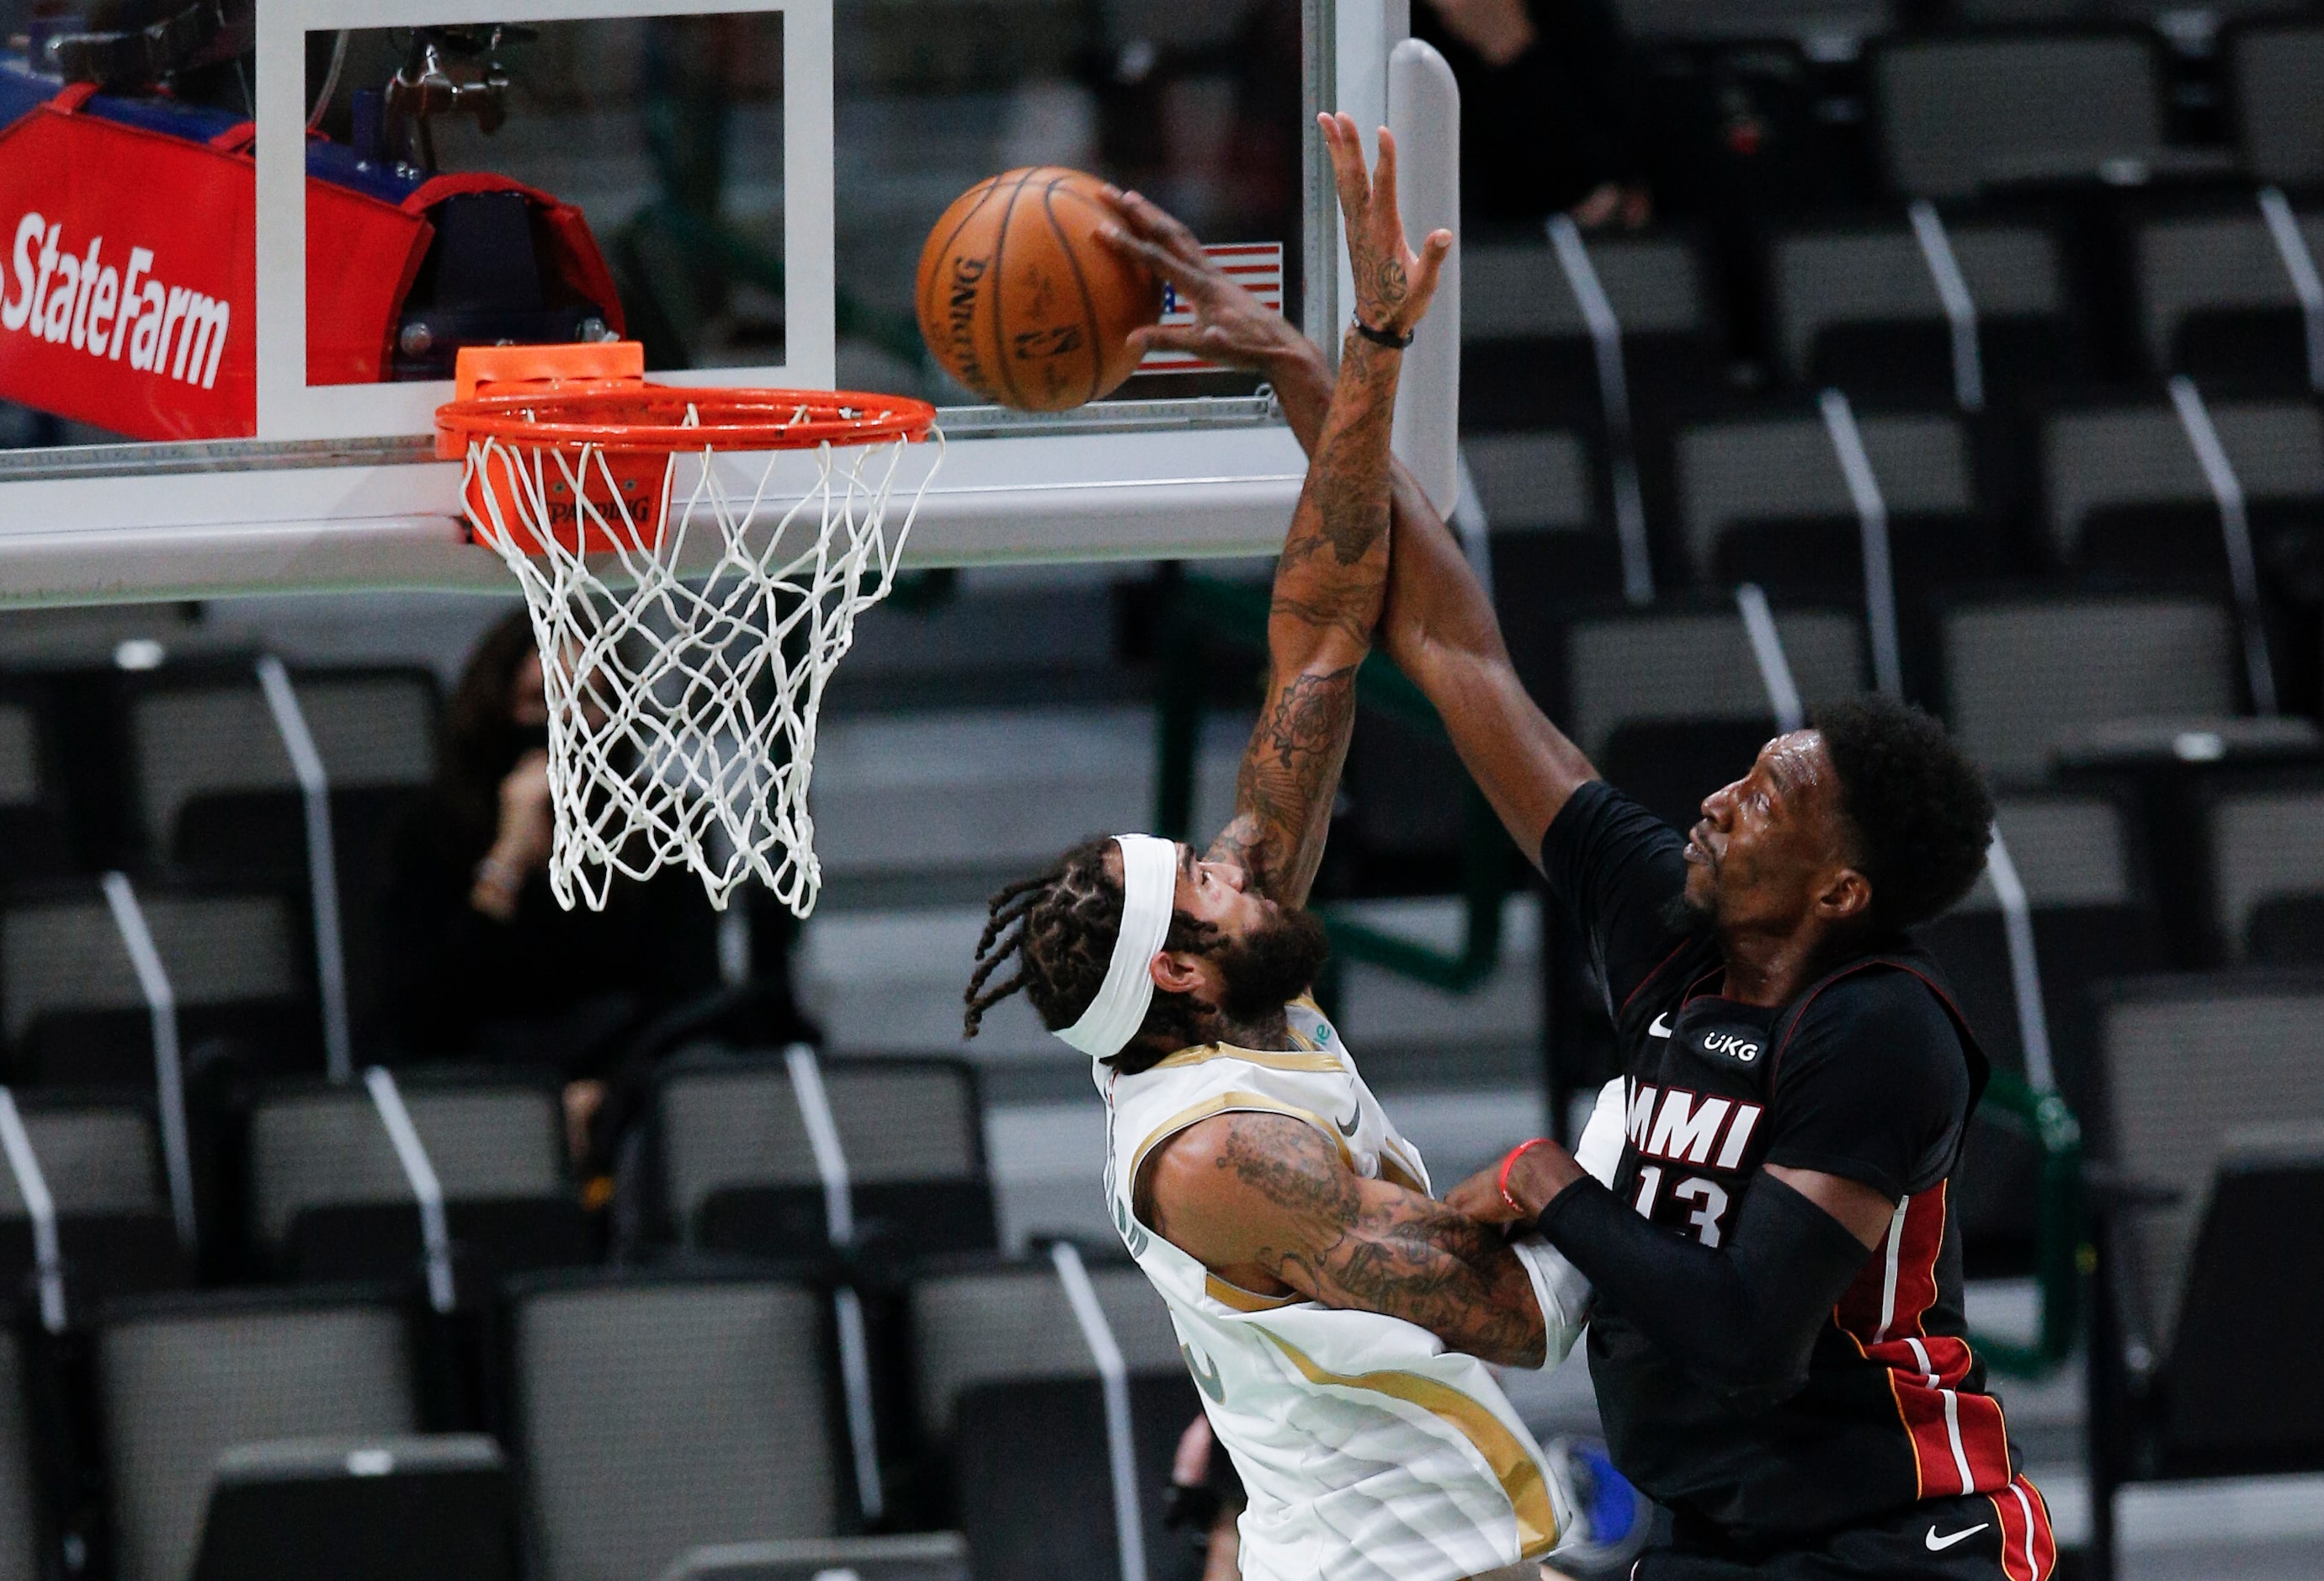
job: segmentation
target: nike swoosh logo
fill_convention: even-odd
[[[1987,1529],[1990,1522],[1981,1522],[1976,1526],[1940,1538],[1933,1525],[1929,1529],[1924,1537],[1924,1545],[1930,1552],[1941,1551],[1966,1539]]]
[[[1342,1120],[1336,1115],[1333,1116],[1334,1123],[1344,1136],[1353,1140],[1360,1125],[1360,1110],[1359,1106],[1347,1120]]]
[[[1667,1039],[1672,1035],[1673,1029],[1669,1022],[1667,1012],[1657,1015],[1648,1029],[1650,1037]]]

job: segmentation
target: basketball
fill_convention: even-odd
[[[936,224],[924,247],[918,272],[917,303],[920,329],[935,358],[961,384],[994,402],[1026,411],[1058,411],[1076,407],[1112,392],[1133,372],[1139,359],[1128,337],[1161,316],[1161,285],[1149,270],[1108,246],[1096,233],[1114,217],[1098,178],[1066,168],[1044,166],[1012,171],[977,184],[952,204]]]

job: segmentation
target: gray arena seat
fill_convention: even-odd
[[[59,876],[74,866],[68,818],[39,692],[30,687],[0,689],[0,881],[14,883]]]
[[[1623,587],[1620,546],[1605,509],[1589,445],[1580,432],[1569,429],[1470,434],[1461,449],[1488,526],[1491,589],[1508,643],[1522,674],[1531,672],[1553,639],[1552,624],[1562,607],[1618,596]]]
[[[29,1394],[22,1342],[14,1333],[0,1328],[0,1581],[40,1581],[44,1573],[44,1547],[34,1465],[34,1438],[28,1410]]]
[[[701,1050],[672,1059],[656,1077],[654,1137],[663,1232],[688,1247],[810,1256],[828,1241],[821,1178],[784,1057]],[[982,1110],[973,1070],[962,1061],[872,1057],[822,1061],[823,1084],[847,1164],[858,1238],[911,1253],[991,1249],[998,1244],[993,1198],[985,1164]]]
[[[1856,395],[1888,393],[1950,404],[1957,395],[1951,329],[1940,295],[1913,227],[1900,219],[1889,223],[1802,227],[1777,234],[1768,260],[1776,337],[1784,370],[1793,381],[1812,388],[1836,385]],[[1976,316],[1983,393],[1989,402],[2039,381],[2069,378],[2078,365],[2061,245],[2043,226],[1978,220],[1952,222],[1946,231]]]
[[[481,1433],[312,1438],[245,1444],[226,1451],[217,1463],[192,1581],[515,1581],[520,1573],[510,1476],[496,1441]]]
[[[263,1261],[293,1276],[312,1280],[413,1280],[421,1267],[422,1240],[413,1193],[374,1099],[364,1085],[336,1086],[312,1082],[272,1086],[253,1105],[248,1122],[249,1234]],[[487,1290],[503,1275],[586,1261],[589,1229],[568,1167],[561,1104],[554,1084],[448,1070],[399,1072],[397,1088],[444,1195],[459,1283]]]
[[[1701,797],[1747,771],[1758,747],[1774,731],[1773,717],[1741,617],[1731,606],[1706,603],[1696,609],[1584,615],[1568,621],[1563,633],[1560,720],[1603,773],[1657,813],[1682,827],[1692,821]],[[1867,686],[1861,622],[1855,615],[1826,610],[1796,609],[1777,614],[1776,624],[1796,685],[1807,705],[1856,694]]]
[[[1860,521],[1825,421],[1812,407],[1729,418],[1682,428],[1673,439],[1676,524],[1688,566],[1698,583],[1723,587],[1746,580],[1761,581],[1773,592],[1820,596],[1860,606],[1863,587]],[[1855,413],[1865,452],[1886,507],[1899,593],[1939,582],[1993,574],[1997,551],[1984,525],[1974,449],[1967,425],[1952,411],[1858,411]]]
[[[1556,254],[1545,238],[1520,243],[1483,243],[1470,250],[1462,264],[1462,401],[1464,422],[1477,432],[1601,420],[1600,386],[1589,324]],[[1591,236],[1585,242],[1591,264],[1621,333],[1625,374],[1635,409],[1687,389],[1715,387],[1724,341],[1702,260],[1691,237],[1676,234]]]
[[[2050,552],[2061,565],[2094,566],[2181,580],[2186,571],[2226,569],[2217,503],[2178,414],[2169,402],[2070,406],[2047,413],[2041,421],[2044,523]],[[2218,399],[2206,406],[2247,503],[2254,536],[2264,541],[2277,530],[2302,531],[2324,499],[2324,413],[2310,401]]]
[[[413,1365],[404,1315],[391,1306],[241,1295],[171,1298],[115,1310],[98,1327],[95,1360],[117,1581],[185,1581],[192,1568],[214,1469],[225,1453],[239,1445],[294,1438],[410,1433],[418,1427]]]
[[[1102,1394],[1096,1369],[1052,1263],[1040,1257],[1022,1262],[983,1262],[916,1279],[909,1294],[925,1482],[951,1494],[922,1513],[964,1530],[973,1573],[1048,1581],[1113,1577],[1119,1565]],[[1176,1440],[1201,1407],[1165,1306],[1142,1272],[1125,1262],[1091,1259],[1086,1272],[1130,1372],[1130,1409],[1147,1550],[1159,1557],[1176,1544],[1163,1526],[1161,1499]]]
[[[1563,678],[1564,712],[1561,716],[1576,742],[1593,757],[1603,753],[1618,726],[1643,722],[1705,719],[1763,720],[1770,712],[1742,620],[1730,607],[1707,606],[1695,611],[1581,616],[1567,624]],[[1777,612],[1775,623],[1803,698],[1810,704],[1858,693],[1864,685],[1861,624],[1853,615],[1804,609]]]
[[[2056,751],[2076,731],[2130,718],[2201,717],[2233,715],[2238,707],[2236,638],[2225,608],[2193,597],[2089,595],[1963,600],[1950,605],[1941,615],[1945,713],[1954,736],[1996,777],[2018,784],[2045,777]]]
[[[641,1276],[545,1279],[521,1285],[512,1299],[515,1413],[539,1576],[545,1581],[641,1581],[705,1544],[834,1537],[847,1519],[825,1357],[827,1302],[808,1286],[773,1280]]]
[[[2096,1017],[2086,995],[2094,983],[2160,967],[2165,957],[2153,887],[2120,805],[2106,796],[2080,793],[2006,794],[1998,800],[1997,820],[2031,909],[2052,1061],[2059,1087],[2079,1108],[2087,1096],[2086,1077],[2095,1056]],[[1991,880],[1987,875],[1956,909],[1924,928],[1924,939],[1944,965],[1964,1010],[1997,1068],[2022,1075],[2026,1071],[2003,918]]]
[[[1894,191],[1941,199],[1970,198],[1990,188],[2034,181],[2094,178],[2110,161],[2133,161],[2148,167],[2167,162],[2158,46],[2147,36],[2127,32],[2118,34],[2090,33],[1968,35],[1894,39],[1876,45],[1871,56],[1873,91],[1885,174]]]
[[[69,1311],[82,1312],[108,1298],[145,1293],[180,1286],[190,1275],[167,1200],[152,1114],[142,1105],[71,1095],[33,1093],[12,1094],[57,1218]],[[14,1169],[0,1168],[0,1287],[30,1290],[36,1264],[33,1232]]]
[[[2253,22],[2230,31],[2224,43],[2232,90],[2228,97],[2236,138],[2251,174],[2262,181],[2293,186],[2324,181],[2324,102],[2315,87],[2324,77],[2324,25],[2312,18],[2295,18]]]
[[[311,930],[309,855],[302,800],[288,754],[251,664],[179,675],[165,671],[133,692],[128,707],[130,772],[142,840],[151,861],[202,882],[275,885],[293,898],[303,928]],[[379,1011],[379,916],[395,827],[437,774],[438,704],[435,677],[420,668],[294,670],[291,684],[327,776],[343,957],[346,967],[350,1025],[359,1058],[367,1057]]]
[[[2221,957],[2231,963],[2253,960],[2279,965],[2324,965],[2324,788],[2312,784],[2268,788],[2224,787],[2208,801],[2207,817],[2210,876],[2210,923]]]
[[[1628,31],[1641,40],[1756,40],[1837,33],[1858,39],[1886,31],[1893,23],[1897,8],[1890,0],[1618,0],[1618,8]]]
[[[1579,433],[1552,430],[1475,435],[1465,439],[1461,448],[1493,532],[1577,532],[1590,531],[1599,520],[1588,448]]]
[[[2091,1460],[2094,1535],[2101,1574],[2111,1545],[2113,1492],[2126,1478],[2324,1470],[2324,1383],[2303,1360],[2313,1341],[2306,1314],[2324,1293],[2324,1052],[2313,1031],[2324,1008],[2324,981],[2309,973],[2152,978],[2120,985],[2103,1008],[2104,1077],[2098,1133],[2111,1172],[2102,1179],[2092,1354]]]
[[[2293,278],[2258,206],[2246,197],[2229,206],[2212,204],[2150,216],[2134,225],[2130,239],[2141,349],[2154,372],[2184,372],[2220,388],[2309,390],[2311,382],[2302,318]],[[2291,204],[2310,258],[2324,258],[2324,208],[2311,199]]]
[[[232,670],[171,677],[138,689],[128,704],[129,751],[140,830],[148,850],[157,855],[185,852],[181,821],[202,798],[247,792],[294,793],[299,782],[254,670],[238,665]],[[428,784],[436,772],[438,699],[434,678],[423,669],[293,671],[293,689],[334,790]]]
[[[145,997],[107,901],[87,888],[15,897],[0,911],[0,1015],[17,1077],[23,1082],[145,1085],[153,1081],[151,1022]],[[140,885],[136,893],[177,1003],[181,1048],[189,1053],[207,1037],[241,1039],[261,1068],[281,1071],[319,1064],[319,1037],[309,1003],[306,936],[281,893],[221,892]]]

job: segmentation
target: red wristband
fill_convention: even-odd
[[[1522,1217],[1526,1216],[1526,1209],[1509,1194],[1508,1179],[1510,1169],[1518,1158],[1529,1150],[1549,1144],[1546,1138],[1535,1138],[1523,1142],[1512,1149],[1500,1163],[1497,1176],[1497,1184],[1499,1194],[1511,1211]]]

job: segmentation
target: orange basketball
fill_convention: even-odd
[[[934,356],[962,384],[995,402],[1023,410],[1058,411],[1110,393],[1131,374],[1138,360],[1127,339],[1132,330],[1159,319],[1161,284],[1146,267],[1125,257],[1096,237],[1097,229],[1115,217],[1097,178],[1058,166],[1016,170],[981,182],[953,203],[931,230],[918,265],[917,300],[920,329]]]

